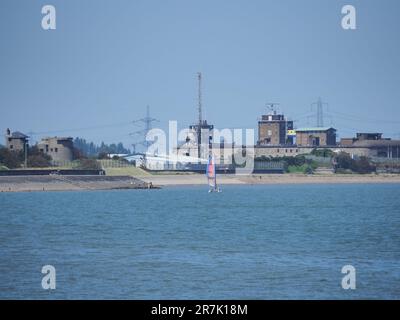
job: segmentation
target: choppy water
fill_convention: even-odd
[[[0,298],[57,299],[62,298],[183,299],[306,299],[400,298],[400,185],[287,185],[265,186],[226,186],[221,194],[207,194],[207,187],[168,188],[161,190],[146,190],[26,193],[0,194]],[[45,291],[41,286],[41,267],[49,264],[56,268],[56,290]],[[341,268],[349,263],[356,268],[356,290],[343,290],[341,286]]]

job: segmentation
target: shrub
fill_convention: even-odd
[[[101,165],[97,160],[93,159],[81,159],[77,167],[77,169],[92,170],[99,170],[101,169]]]
[[[376,171],[376,166],[375,166],[371,164],[370,163],[366,157],[361,157],[357,160],[353,161],[352,167],[351,169],[355,172],[362,174],[364,174],[371,173]]]
[[[52,159],[50,155],[45,154],[39,150],[37,146],[33,146],[29,148],[28,155],[28,167],[47,167],[51,166],[51,161]]]
[[[318,157],[331,158],[334,154],[332,150],[330,149],[313,149],[310,154]]]
[[[351,169],[353,160],[348,153],[342,152],[340,152],[335,158],[336,166],[337,168],[344,169]]]
[[[376,171],[376,166],[370,163],[368,159],[364,157],[363,156],[356,160],[352,159],[350,155],[348,153],[342,152],[335,157],[336,167],[336,172],[348,170],[350,170],[354,172],[362,174],[371,173]]]
[[[32,155],[28,157],[28,167],[47,167],[51,166],[51,157],[47,155],[43,154],[38,154],[40,155]]]

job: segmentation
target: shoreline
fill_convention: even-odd
[[[0,193],[25,192],[67,191],[83,191],[106,190],[147,189],[155,189],[156,187],[149,183],[137,178],[129,176],[104,176],[98,175],[92,176],[88,175],[84,176],[71,176],[47,175],[45,176],[0,176]]]
[[[234,175],[224,175],[222,174],[217,177],[218,185],[262,185],[285,184],[361,184],[366,183],[393,184],[400,183],[400,175],[385,174],[375,175],[358,175],[354,174],[344,175],[338,175],[334,174],[324,175],[284,174],[259,174],[246,176]],[[174,186],[197,185],[205,185],[207,182],[205,176],[200,174],[201,175],[168,175],[148,176],[141,178],[146,182],[152,182],[153,185],[160,186]]]
[[[207,180],[204,174],[184,174],[180,175],[172,174],[165,175],[159,174],[138,177],[124,176],[42,176],[24,176],[0,177],[0,192],[35,192],[58,191],[79,191],[102,190],[152,189],[156,189],[161,187],[176,186],[180,187],[188,186],[207,185]],[[222,174],[217,177],[217,181],[220,186],[229,185],[257,185],[312,184],[400,184],[400,175],[390,174],[370,174],[366,175],[354,174],[316,174],[312,175],[296,174],[272,174],[242,175]]]

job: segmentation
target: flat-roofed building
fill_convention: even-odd
[[[357,133],[356,136],[356,140],[360,140],[358,141],[365,140],[381,140],[382,138],[382,133]]]
[[[377,158],[400,159],[400,140],[392,140],[389,138],[383,138],[381,133],[357,133],[355,138],[342,138],[340,144],[341,147],[350,147],[346,150],[366,150],[365,156],[370,157]]]
[[[356,140],[356,138],[341,138],[339,144],[339,146],[349,146],[353,145],[353,144]]]
[[[336,129],[329,127],[316,127],[314,128],[304,128],[296,129],[296,144],[299,146],[311,146],[315,147],[320,146],[336,146]]]

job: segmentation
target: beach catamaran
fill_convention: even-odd
[[[217,185],[216,176],[216,170],[214,157],[210,154],[209,157],[206,169],[206,174],[208,181],[209,188],[209,192],[220,192],[220,190]]]

